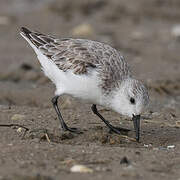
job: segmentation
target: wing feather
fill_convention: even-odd
[[[89,72],[89,69],[95,68],[98,73],[101,80],[101,86],[106,90],[110,89],[113,86],[118,86],[119,82],[123,80],[127,76],[131,76],[130,70],[129,66],[121,55],[119,51],[106,44],[94,41],[82,39],[76,39],[66,38],[58,39],[51,36],[47,35],[37,32],[32,32],[26,28],[22,28],[21,31],[41,52],[56,64],[59,68],[65,72],[69,70],[72,70],[74,74],[84,74]]]

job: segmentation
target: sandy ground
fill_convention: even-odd
[[[23,125],[30,130],[25,133],[25,129],[17,127],[0,127],[0,180],[56,180],[61,178],[66,179],[146,179],[171,179],[180,180],[180,72],[180,32],[179,28],[180,8],[180,2],[176,0],[171,1],[165,0],[138,1],[123,0],[119,1],[97,0],[80,0],[76,1],[66,0],[55,1],[51,0],[42,1],[14,0],[1,0],[0,7],[0,124],[16,124]],[[126,58],[137,77],[145,82],[149,88],[151,101],[149,109],[143,116],[141,138],[140,143],[133,142],[134,134],[133,130],[121,136],[110,134],[105,126],[91,111],[91,104],[85,104],[67,96],[61,97],[59,101],[65,121],[70,126],[77,127],[82,130],[84,134],[76,135],[59,131],[59,123],[51,103],[51,99],[54,94],[54,87],[41,71],[38,62],[34,53],[23,39],[19,35],[20,26],[26,26],[32,29],[51,34],[55,34],[59,37],[76,37],[87,38],[105,42],[120,50]],[[114,125],[133,129],[132,120],[98,106],[103,115]],[[71,167],[80,163],[91,169],[93,173],[74,173],[70,171]],[[127,162],[122,160],[127,157]]]

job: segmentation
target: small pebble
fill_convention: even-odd
[[[11,118],[11,120],[15,121],[14,120],[16,121],[17,120],[23,120],[25,117],[25,115],[18,114],[14,114]]]
[[[21,127],[17,129],[17,131],[18,133],[22,132],[22,128]]]
[[[130,162],[127,158],[126,156],[125,156],[121,159],[120,164],[130,164]]]
[[[175,145],[171,145],[167,146],[167,149],[174,149],[175,147]]]
[[[144,147],[149,148],[147,147],[152,147],[152,144],[144,144]]]
[[[93,171],[93,170],[83,165],[75,165],[71,167],[70,171],[73,172],[87,173],[92,173]]]

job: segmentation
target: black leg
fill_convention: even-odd
[[[64,121],[59,109],[58,104],[58,100],[59,96],[56,96],[52,98],[52,103],[55,110],[58,116],[58,118],[60,122],[61,126],[64,131],[68,131],[78,133],[82,133],[75,128],[69,128]]]
[[[112,126],[108,121],[104,119],[104,118],[98,111],[95,104],[93,104],[91,108],[94,114],[96,114],[106,125],[110,130],[110,131],[114,132],[118,134],[121,134],[120,130],[121,131],[126,131],[126,132],[131,130],[128,129],[117,127]]]

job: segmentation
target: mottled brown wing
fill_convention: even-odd
[[[61,70],[66,71],[70,69],[73,70],[74,74],[82,74],[87,72],[89,68],[95,68],[96,66],[93,62],[94,57],[93,56],[89,51],[88,48],[85,47],[81,41],[82,40],[68,39],[55,39],[54,42],[54,49],[56,49],[58,51],[52,55],[51,58],[55,63]],[[39,49],[41,50],[48,51],[48,52],[52,50],[51,49],[43,47]]]
[[[68,38],[64,39],[60,39],[37,32],[32,32],[24,28],[21,31],[39,50],[57,65],[60,69],[64,71],[71,70],[76,74],[83,74],[87,73],[89,69],[95,68],[98,73],[101,80],[100,86],[106,91],[109,91],[113,87],[117,87],[124,78],[131,75],[129,66],[121,55],[119,51],[106,44],[94,41],[82,39],[74,39]]]
[[[43,33],[36,32],[32,32],[25,28],[22,28],[21,31],[41,52],[55,63],[61,70],[66,71],[70,69],[76,74],[82,74],[87,72],[87,69],[96,67],[97,66],[93,64],[93,58],[94,58],[85,46],[83,46],[83,40],[79,40],[68,38],[58,39],[54,37],[42,34]]]

